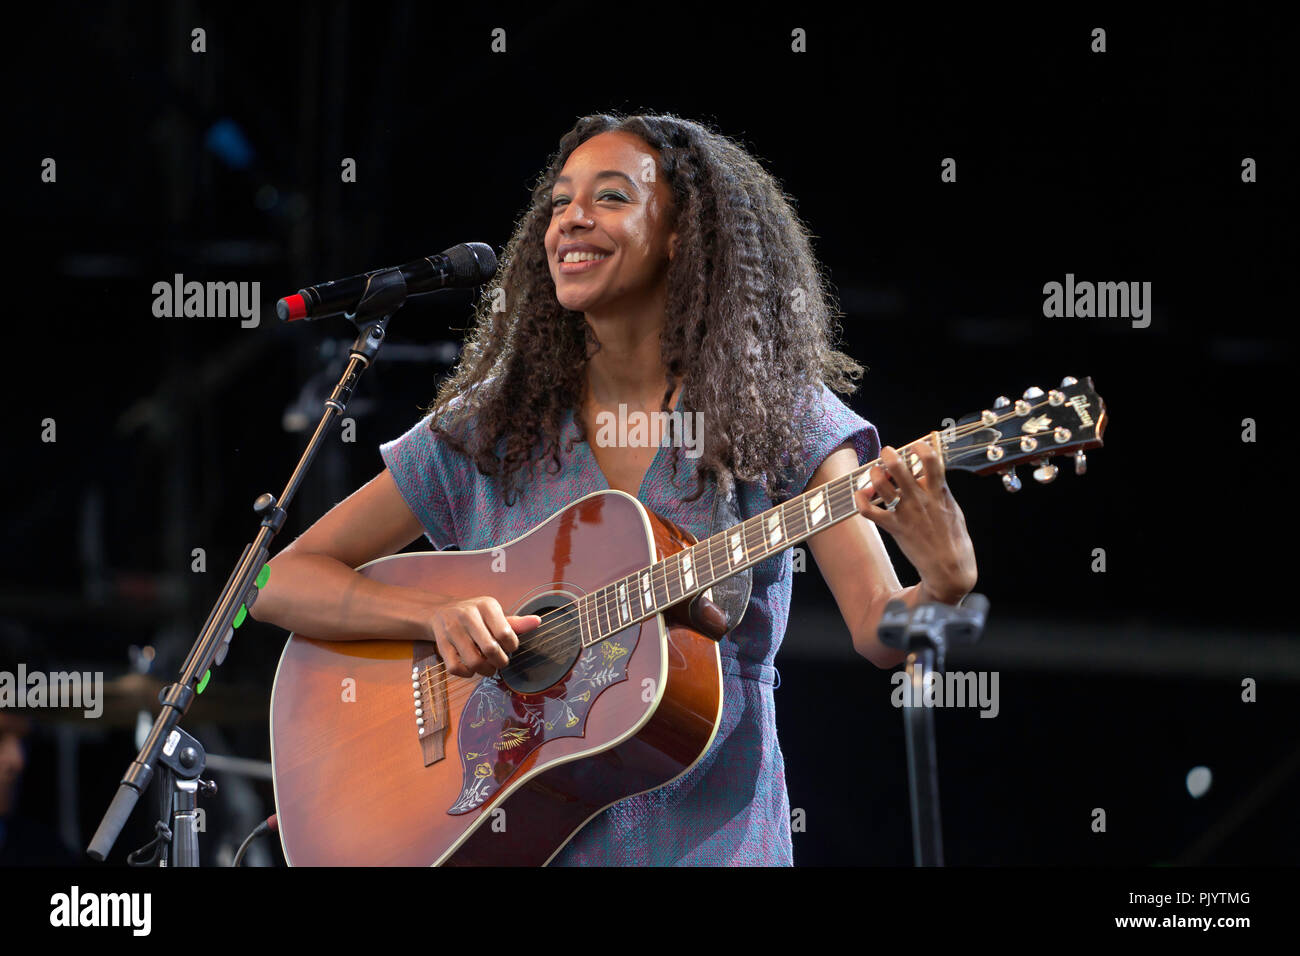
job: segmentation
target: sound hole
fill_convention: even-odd
[[[497,672],[501,682],[518,694],[533,694],[548,689],[563,679],[573,667],[583,649],[575,604],[569,596],[561,593],[536,596],[513,613],[517,615],[536,614],[543,616],[543,623],[532,632],[520,636],[520,645],[506,667]]]

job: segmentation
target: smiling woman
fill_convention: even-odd
[[[708,536],[730,509],[733,524],[878,458],[852,515],[808,539],[858,653],[884,668],[902,657],[879,643],[874,632],[890,599],[958,601],[975,585],[974,551],[936,454],[922,443],[920,479],[833,392],[851,392],[862,367],[833,346],[835,307],[804,228],[774,179],[740,145],[697,123],[667,115],[582,117],[563,137],[507,247],[495,285],[486,292],[460,362],[424,419],[381,449],[387,469],[323,518],[273,561],[271,578],[253,609],[255,616],[326,641],[369,637],[433,643],[448,676],[495,676],[542,618],[510,613],[490,594],[459,600],[365,577],[351,568],[399,550],[422,531],[436,547],[491,551],[523,537],[575,500],[614,488],[634,497],[649,511],[696,538]],[[792,864],[790,803],[775,722],[775,656],[785,634],[791,598],[792,554],[774,547],[753,569],[749,592],[720,642],[722,705],[706,749],[674,780],[598,809],[549,862],[556,864]],[[702,424],[698,454],[684,454],[680,425],[655,443],[598,427],[602,422],[660,415]],[[889,530],[921,576],[919,585],[901,587],[876,528]],[[611,669],[627,649],[603,647]],[[598,713],[600,692],[582,702]]]

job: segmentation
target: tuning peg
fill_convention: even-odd
[[[1008,492],[1013,493],[1018,492],[1022,489],[1022,484],[1016,473],[1014,468],[1009,468],[1001,473],[1004,487]]]
[[[993,402],[993,408],[998,409],[1004,408],[1010,405],[1010,400],[1005,396],[1000,396]]]
[[[1044,484],[1052,482],[1056,478],[1059,471],[1058,467],[1050,462],[1048,458],[1037,459],[1038,467],[1034,470],[1033,475],[1034,479],[1040,483]]]
[[[1072,376],[1067,376],[1062,379],[1060,387],[1065,388],[1077,384],[1077,379]]]
[[[1042,389],[1036,386],[1033,386],[1025,390],[1022,397],[1026,400],[1032,400],[1040,397],[1044,394]]]
[[[1079,448],[1074,455],[1075,469],[1076,475],[1082,475],[1086,473],[1087,467],[1087,459],[1083,450]]]

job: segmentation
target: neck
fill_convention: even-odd
[[[853,494],[870,486],[869,469],[878,459],[847,473],[671,555],[635,573],[581,597],[576,608],[585,647],[699,593],[714,584],[859,513]],[[920,460],[908,445],[901,449],[916,476],[921,475]],[[876,504],[882,499],[872,491]]]
[[[612,407],[621,404],[639,408],[659,408],[666,385],[666,370],[661,357],[661,339],[665,321],[665,290],[661,287],[651,299],[630,309],[621,307],[617,310],[584,313],[600,345],[587,364],[586,375],[587,402],[602,407]]]

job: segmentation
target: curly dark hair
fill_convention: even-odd
[[[558,301],[544,247],[554,183],[573,150],[596,134],[618,130],[634,134],[659,153],[659,173],[673,190],[672,227],[678,231],[677,250],[667,269],[666,312],[660,348],[668,379],[661,409],[666,412],[678,377],[682,382],[681,409],[701,413],[709,434],[697,463],[699,484],[687,500],[698,498],[711,475],[725,492],[733,480],[757,482],[776,499],[790,491],[784,473],[806,453],[797,413],[811,385],[851,393],[864,368],[833,345],[840,331],[838,307],[811,247],[811,236],[775,179],[740,145],[701,124],[668,114],[595,115],[582,116],[560,141],[558,149],[532,190],[531,202],[502,255],[496,280],[484,291],[457,367],[443,382],[431,407],[430,429],[474,462],[483,475],[500,477],[507,506],[530,477],[536,462],[549,456],[558,471],[561,430],[567,409],[579,409],[585,385],[584,366],[600,345],[582,313],[565,309]],[[587,440],[581,418],[574,413],[580,440]]]

